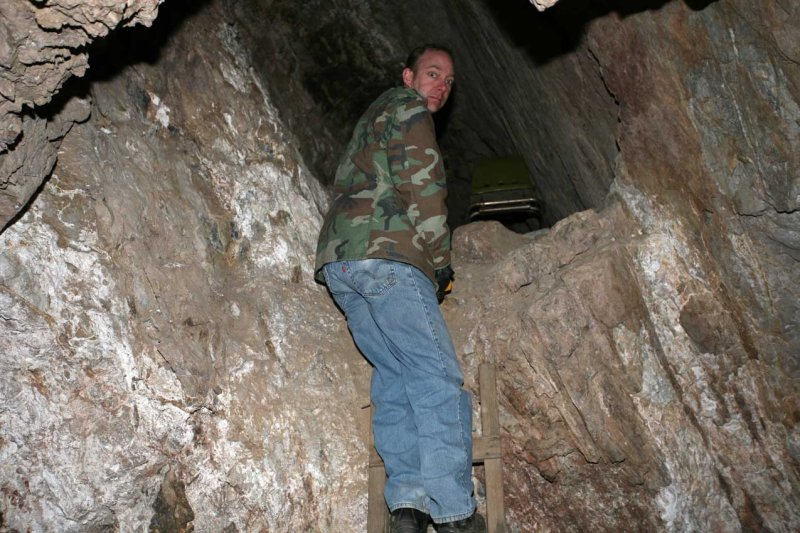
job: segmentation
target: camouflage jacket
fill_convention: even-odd
[[[328,262],[374,258],[383,258],[412,264],[427,274],[435,283],[434,270],[450,265],[450,238],[445,201],[447,192],[443,162],[436,140],[433,120],[424,100],[414,89],[398,87],[387,91],[377,98],[359,120],[337,170],[334,186],[334,197],[322,227],[317,247],[315,277],[319,282],[324,282],[320,269]]]

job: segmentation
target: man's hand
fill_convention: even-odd
[[[454,278],[454,272],[450,265],[443,268],[435,270],[435,275],[437,283],[437,299],[440,305],[445,298],[445,296],[451,292]]]

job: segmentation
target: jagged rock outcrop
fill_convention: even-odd
[[[792,369],[773,367],[770,361],[752,352],[751,341],[713,289],[720,279],[696,277],[699,258],[689,243],[692,237],[676,226],[636,222],[637,213],[624,208],[645,200],[630,191],[620,191],[620,203],[599,214],[589,211],[566,218],[544,235],[512,238],[502,226],[483,223],[459,228],[456,239],[460,292],[447,309],[457,327],[458,346],[467,361],[493,359],[500,366],[502,426],[507,432],[505,472],[511,522],[522,531],[551,530],[580,531],[794,530],[798,525],[795,459],[796,428],[783,410],[797,400]]]
[[[358,106],[398,65],[404,51],[439,28],[460,54],[458,92],[443,134],[456,195],[471,160],[496,153],[522,152],[535,173],[554,227],[520,236],[491,221],[463,226],[454,233],[455,291],[443,306],[471,389],[476,391],[477,365],[488,360],[498,364],[508,525],[512,531],[794,531],[800,528],[798,337],[799,138],[796,121],[800,84],[797,5],[693,0],[648,3],[650,10],[620,2],[560,3],[543,15],[498,3],[390,3],[172,0],[162,5],[153,35],[131,48],[132,30],[117,29],[89,50],[70,47],[71,39],[90,39],[126,22],[149,23],[161,2],[66,2],[26,3],[9,16],[0,5],[4,35],[21,35],[34,19],[11,25],[23,13],[38,13],[36,28],[51,28],[49,51],[63,29],[65,53],[88,53],[92,66],[86,84],[67,85],[41,113],[23,114],[23,133],[0,159],[1,175],[30,177],[34,192],[56,166],[29,207],[0,236],[0,529],[34,530],[357,531],[365,524],[368,366],[353,346],[341,315],[310,273],[317,231],[327,202],[323,182]]]
[[[35,110],[50,102],[72,76],[84,76],[89,64],[87,45],[118,27],[152,23],[163,0],[136,0],[124,2],[109,0],[98,2],[7,0],[0,5],[0,125],[0,231],[26,205],[45,177],[52,171],[60,141],[72,125],[88,118],[88,106],[83,102],[73,102],[63,109],[56,105],[48,117],[42,117]]]
[[[543,11],[548,8],[556,4],[558,0],[530,0],[530,3],[536,7],[539,11]]]

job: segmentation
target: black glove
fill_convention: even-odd
[[[437,283],[437,299],[440,305],[445,298],[445,296],[451,292],[454,278],[454,272],[450,265],[436,270],[435,271],[435,276]]]

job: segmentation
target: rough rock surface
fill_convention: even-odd
[[[25,116],[25,136],[40,143],[0,156],[3,169],[27,168],[37,185],[57,166],[30,207],[0,238],[0,529],[21,530],[359,531],[365,522],[367,366],[352,345],[341,316],[309,272],[316,233],[327,201],[320,172],[338,150],[344,119],[373,88],[405,49],[439,27],[467,59],[459,63],[459,89],[445,134],[448,151],[468,154],[450,167],[466,167],[470,158],[512,151],[526,154],[557,223],[550,229],[520,236],[493,222],[462,226],[455,233],[456,290],[443,306],[472,390],[481,360],[498,363],[508,525],[512,531],[793,531],[800,530],[798,272],[800,13],[795,3],[685,0],[629,6],[623,2],[561,2],[541,16],[480,2],[405,4],[411,14],[426,6],[428,17],[408,20],[395,3],[217,1],[199,5],[173,0],[163,5],[154,33],[133,51],[126,30],[116,30],[92,51],[92,84],[71,88],[45,117]],[[70,2],[72,20],[100,20],[93,2]]]
[[[248,63],[248,57],[218,6],[187,25],[166,47],[158,67],[138,62],[106,80],[92,82],[92,120],[75,127],[63,143],[57,168],[28,213],[2,235],[0,266],[0,354],[0,395],[3,399],[0,445],[1,512],[3,529],[81,531],[115,528],[128,531],[161,526],[176,508],[199,531],[345,531],[365,515],[364,469],[352,469],[364,456],[362,406],[367,403],[367,367],[352,346],[337,310],[313,281],[310,270],[324,193],[299,161]],[[124,36],[114,46],[128,46]]]
[[[118,27],[152,23],[163,0],[108,0],[85,2],[70,0],[50,0],[46,2],[27,0],[4,0],[0,5],[0,230],[26,205],[45,177],[52,171],[59,142],[72,124],[86,119],[88,108],[80,103],[71,103],[72,109],[62,110],[56,105],[47,118],[29,110],[49,103],[71,77],[84,75],[88,67],[87,44]]]
[[[497,233],[508,232],[497,223],[478,223],[460,228],[456,233],[458,289],[446,307],[464,361],[494,360],[500,368],[501,424],[508,438],[504,442],[508,519],[518,531],[741,531],[794,531],[799,525],[796,461],[798,432],[792,413],[797,412],[796,371],[749,352],[749,336],[737,327],[735,312],[713,292],[718,278],[699,276],[700,256],[690,247],[691,236],[672,224],[638,224],[637,215],[617,204],[602,213],[582,212],[559,222],[549,233],[503,242]],[[625,194],[621,199],[627,206],[644,200]]]
[[[530,3],[536,7],[539,11],[543,11],[548,8],[556,4],[559,0],[530,0]]]

